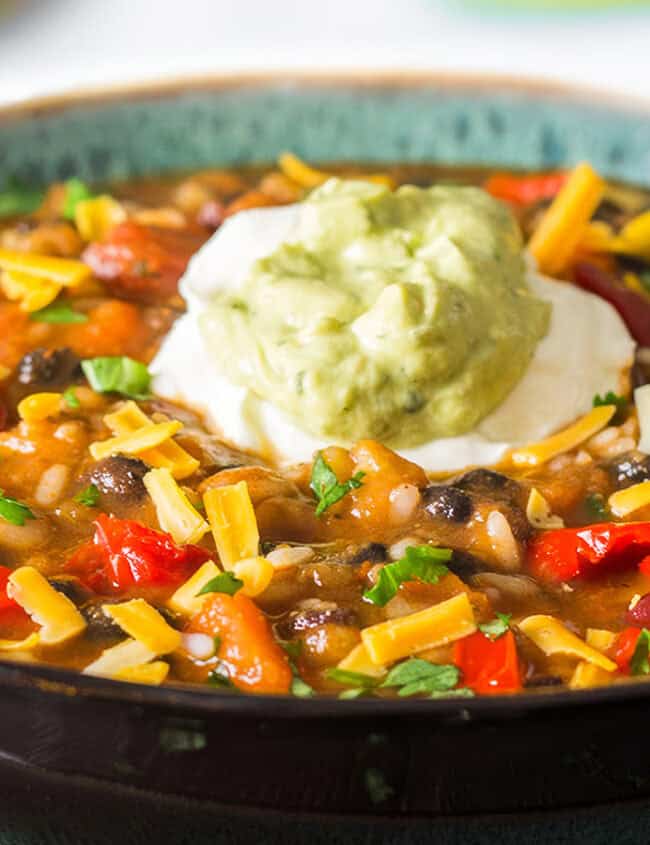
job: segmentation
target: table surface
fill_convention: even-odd
[[[0,103],[48,93],[111,83],[227,70],[283,68],[402,68],[496,73],[566,80],[646,98],[650,53],[650,0],[495,0],[330,0],[326,3],[305,0],[182,0],[70,0],[0,0],[0,8],[11,9],[0,16]],[[604,4],[604,8],[578,11],[569,7]],[[555,10],[523,10],[545,3]]]

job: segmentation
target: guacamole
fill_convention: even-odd
[[[294,235],[270,254],[256,261],[238,290],[219,290],[200,319],[201,330],[217,366],[227,378],[282,409],[302,429],[322,438],[343,442],[371,436],[397,448],[408,448],[435,438],[458,435],[471,429],[502,401],[520,379],[549,324],[549,305],[533,295],[527,284],[520,232],[508,209],[477,188],[450,186],[422,188],[407,185],[394,192],[377,184],[331,179],[302,202]]]

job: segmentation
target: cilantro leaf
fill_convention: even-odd
[[[224,571],[208,581],[196,595],[199,596],[215,592],[224,593],[231,596],[238,592],[243,585],[243,581],[237,578],[230,572]]]
[[[68,387],[63,393],[63,399],[67,406],[72,409],[79,409],[82,405],[76,395],[74,387]]]
[[[125,356],[107,356],[83,360],[81,364],[84,373],[93,390],[102,393],[115,392],[132,399],[143,399],[148,398],[151,378],[148,368],[145,364]]]
[[[92,483],[79,492],[74,498],[75,501],[87,507],[94,507],[98,504],[100,492],[96,485]]]
[[[227,670],[220,664],[210,672],[207,679],[207,683],[211,686],[230,689],[234,689],[234,685],[227,673]]]
[[[0,489],[0,517],[11,524],[18,526],[23,526],[27,520],[37,519],[28,506],[10,497],[4,495],[4,491]]]
[[[485,636],[494,641],[504,635],[509,630],[512,614],[507,614],[496,612],[496,618],[487,623],[479,624],[479,629]]]
[[[294,674],[290,690],[291,694],[296,697],[305,698],[313,697],[315,693],[313,688],[303,680],[297,672],[294,672]]]
[[[65,219],[74,220],[76,206],[78,202],[91,198],[92,194],[87,184],[76,178],[68,180],[65,184],[65,199],[63,209],[63,215]]]
[[[362,673],[334,668],[329,668],[326,673],[326,677],[335,682],[345,686],[372,688],[378,685],[378,680],[372,676]]]
[[[611,422],[620,422],[624,415],[629,403],[627,398],[612,391],[609,391],[603,395],[597,394],[593,397],[593,408],[608,405],[612,405],[616,406],[616,412]]]
[[[33,312],[29,316],[30,320],[50,324],[73,324],[84,323],[88,321],[87,315],[74,310],[68,303],[62,302],[55,303]]]
[[[645,675],[650,674],[649,650],[650,646],[650,631],[644,627],[640,632],[630,663],[630,671],[632,675]]]
[[[434,584],[449,571],[442,561],[449,561],[452,555],[452,550],[423,545],[407,547],[403,558],[396,562],[386,565],[381,569],[375,586],[365,592],[364,597],[376,605],[383,607],[395,596],[401,583],[417,578],[427,583]]]
[[[399,697],[406,697],[417,694],[428,693],[432,695],[440,693],[448,693],[453,690],[460,678],[460,671],[456,666],[449,664],[435,664],[419,658],[411,658],[393,667],[380,687],[397,687]]]
[[[605,501],[604,497],[598,493],[591,493],[586,496],[584,502],[585,509],[589,516],[599,521],[609,520],[611,515]]]
[[[40,205],[45,197],[43,191],[13,186],[0,193],[0,219],[22,214],[28,214],[36,210]]]
[[[326,462],[321,452],[318,453],[313,465],[310,486],[318,501],[316,515],[320,516],[328,508],[340,500],[351,490],[360,487],[365,473],[358,472],[346,482],[341,483],[331,468]]]

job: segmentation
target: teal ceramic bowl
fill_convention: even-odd
[[[77,841],[151,841],[152,824],[189,832],[189,819],[203,818],[206,839],[177,838],[173,841],[249,841],[233,833],[232,813],[249,820],[260,811],[279,825],[272,836],[253,826],[250,841],[295,841],[296,816],[371,820],[379,838],[357,832],[345,841],[417,841],[396,838],[395,832],[418,820],[473,816],[471,842],[481,842],[480,828],[491,829],[501,842],[561,841],[542,824],[535,835],[508,837],[499,821],[478,822],[480,814],[525,812],[650,799],[650,741],[647,728],[650,687],[641,685],[572,693],[447,701],[344,701],[246,697],[170,687],[149,688],[84,677],[55,669],[0,662],[0,821],[40,831],[40,837],[2,841],[55,841],[63,828],[80,830]],[[356,159],[485,164],[538,168],[565,166],[586,158],[609,177],[650,184],[650,109],[635,103],[606,103],[594,95],[496,80],[451,79],[432,76],[324,77],[265,76],[211,79],[68,97],[9,108],[0,113],[0,181],[39,185],[72,176],[101,181],[176,169],[271,160],[288,148],[312,161]],[[313,841],[329,841],[320,822],[304,833]],[[592,824],[589,842],[614,841],[617,828],[598,838]],[[103,819],[104,830],[87,837],[94,819]],[[598,817],[588,811],[581,816],[586,827]]]

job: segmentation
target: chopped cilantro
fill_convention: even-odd
[[[22,214],[28,214],[36,210],[40,205],[44,198],[44,193],[38,190],[13,186],[0,193],[0,219]]]
[[[196,595],[199,596],[215,592],[224,593],[231,596],[238,592],[243,585],[243,581],[237,578],[230,572],[224,571],[208,581]]]
[[[84,360],[81,364],[83,372],[91,386],[96,391],[102,393],[118,393],[129,398],[138,399],[148,398],[151,378],[147,366],[141,362],[137,361],[125,356],[99,357]]]
[[[320,516],[326,509],[337,502],[353,489],[360,487],[365,473],[358,472],[346,482],[339,482],[334,472],[324,459],[320,451],[313,465],[310,486],[318,500],[316,515]]]
[[[314,691],[312,687],[308,684],[295,672],[294,675],[291,686],[290,691],[295,697],[306,698],[313,697]]]
[[[210,672],[207,679],[207,683],[212,686],[223,688],[233,689],[234,685],[228,675],[226,670],[222,666],[218,666]]]
[[[63,399],[67,406],[72,409],[79,409],[81,405],[76,395],[74,387],[70,387],[64,391],[63,395]]]
[[[4,495],[4,491],[0,489],[0,517],[13,525],[19,526],[23,526],[27,520],[37,519],[28,506],[10,497]]]
[[[84,323],[88,321],[87,315],[74,310],[68,303],[61,302],[52,304],[30,314],[30,319],[37,322],[52,324],[73,324]]]
[[[599,521],[604,521],[610,519],[610,513],[602,494],[596,493],[590,493],[585,497],[584,504],[586,510],[589,516]]]
[[[379,684],[379,680],[371,676],[362,673],[334,668],[329,668],[326,673],[327,678],[341,685],[350,687],[339,694],[339,698],[344,699],[354,699],[370,693]]]
[[[443,561],[449,561],[452,555],[452,550],[423,545],[407,547],[403,558],[396,562],[386,565],[381,569],[375,586],[365,592],[363,597],[379,606],[385,606],[389,600],[395,596],[402,583],[416,578],[427,583],[434,584],[442,577],[449,572]]]
[[[97,506],[99,500],[100,492],[96,485],[91,483],[91,484],[79,492],[74,498],[75,501],[87,507],[93,507]]]
[[[76,178],[68,180],[65,184],[65,199],[63,209],[63,216],[69,220],[74,220],[76,206],[78,202],[91,198],[92,194],[86,183]]]
[[[442,697],[437,694],[443,693],[455,695],[457,691],[453,689],[460,679],[460,671],[456,666],[449,664],[435,664],[419,658],[412,658],[394,666],[380,686],[385,687],[396,687],[399,697],[406,697],[417,694],[427,693],[434,697]]]
[[[649,649],[650,645],[650,631],[644,627],[640,632],[630,663],[630,671],[632,675],[646,675],[650,673]]]
[[[491,640],[495,640],[501,637],[509,630],[512,614],[507,614],[496,612],[496,618],[487,623],[479,624],[479,630],[487,637]]]
[[[289,663],[293,676],[290,693],[296,697],[307,698],[314,696],[315,692],[313,688],[302,679],[295,661],[297,660],[302,650],[302,642],[298,641],[293,642],[289,641],[279,643],[289,657]]]
[[[603,395],[597,394],[593,397],[593,408],[608,405],[614,405],[617,409],[613,420],[619,421],[626,410],[629,403],[627,398],[612,391],[609,391]]]

